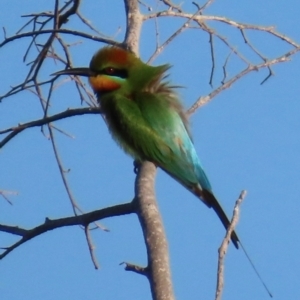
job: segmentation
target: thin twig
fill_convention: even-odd
[[[12,201],[9,199],[8,195],[18,195],[18,192],[14,191],[2,190],[0,190],[0,196],[1,196],[11,205],[13,205]]]
[[[92,262],[93,262],[95,269],[99,269],[99,263],[97,261],[96,256],[94,251],[95,247],[92,242],[92,239],[90,234],[89,225],[88,225],[84,227],[84,231],[85,233],[86,239],[88,246]]]
[[[288,61],[290,56],[294,54],[299,51],[300,51],[300,45],[299,48],[296,48],[290,51],[279,57],[257,65],[253,65],[249,66],[230,79],[210,93],[209,95],[201,97],[188,109],[187,113],[190,114],[194,113],[198,108],[208,103],[209,102],[216,96],[224,90],[229,88],[231,85],[244,76],[249,73],[253,71],[257,71],[260,69],[268,67],[272,65]]]
[[[217,283],[216,293],[215,298],[215,300],[220,300],[221,298],[222,293],[224,284],[224,262],[229,243],[230,243],[231,235],[234,230],[237,223],[239,219],[239,208],[246,195],[246,191],[244,190],[243,190],[235,204],[234,208],[233,215],[230,225],[227,230],[225,237],[218,251],[219,254],[218,259]]]

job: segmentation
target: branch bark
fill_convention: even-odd
[[[147,250],[148,264],[145,273],[149,280],[153,300],[170,300],[174,299],[169,260],[168,247],[162,221],[157,204],[155,196],[154,180],[156,172],[156,168],[152,162],[143,162],[140,166],[136,179],[135,186],[135,198],[136,210],[143,232]],[[125,47],[138,55],[138,48],[143,17],[139,10],[139,4],[137,0],[124,0],[127,19],[127,29],[124,43]]]
[[[137,209],[137,213],[142,227],[147,250],[148,258],[147,276],[150,283],[152,296],[154,300],[170,300],[174,299],[169,260],[168,246],[162,221],[158,208],[154,193],[154,188],[156,168],[151,162],[143,162],[139,169],[136,179],[135,188],[135,192],[136,196],[135,201]]]

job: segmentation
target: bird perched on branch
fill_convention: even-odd
[[[188,118],[174,88],[165,80],[166,72],[170,67],[169,65],[151,66],[143,63],[135,54],[115,46],[101,48],[93,57],[88,68],[77,68],[60,71],[54,75],[79,75],[88,77],[90,85],[96,94],[110,131],[113,137],[122,148],[135,159],[142,161],[146,160],[152,162],[170,175],[205,203],[208,207],[213,208],[227,230],[230,223],[226,215],[212,191],[211,185],[204,171],[195,149],[189,129]],[[239,240],[235,232],[232,232],[231,239],[237,249]]]

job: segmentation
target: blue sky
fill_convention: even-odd
[[[299,279],[300,223],[299,189],[300,181],[300,121],[299,88],[300,59],[296,54],[290,62],[273,67],[275,75],[263,85],[259,84],[268,74],[266,70],[247,75],[192,116],[191,123],[196,148],[217,196],[227,213],[231,214],[234,203],[243,188],[249,193],[241,206],[241,217],[237,230],[244,245],[276,299],[297,299],[300,291]],[[38,237],[15,250],[1,262],[1,276],[0,292],[2,299],[18,300],[37,299],[115,299],[151,299],[148,281],[141,276],[125,271],[119,264],[123,261],[146,265],[146,252],[140,227],[135,215],[103,220],[102,225],[110,229],[110,233],[94,230],[92,235],[100,270],[95,270],[91,262],[83,231],[77,227],[60,229]],[[213,211],[208,209],[196,198],[159,169],[156,181],[156,192],[169,243],[173,282],[177,299],[213,299],[216,285],[217,251],[224,235],[224,229]],[[124,154],[112,140],[101,117],[93,115],[58,121],[55,125],[74,136],[73,140],[56,132],[56,137],[64,167],[69,170],[68,179],[77,201],[85,212],[132,200],[134,177],[132,159]],[[50,143],[41,133],[39,127],[22,133],[0,151],[0,189],[17,191],[19,196],[12,196],[13,207],[0,198],[0,223],[30,228],[42,223],[47,218],[57,218],[72,215],[72,210],[61,180]],[[155,60],[154,64],[171,63],[170,78],[176,84],[184,86],[180,93],[187,108],[201,95],[206,95],[212,90],[208,83],[211,69],[210,51],[207,34],[193,29],[180,36]],[[205,13],[212,15],[226,16],[242,22],[266,26],[274,25],[278,31],[300,42],[299,23],[299,3],[294,0],[280,1],[249,1],[225,0],[215,2]],[[231,245],[226,261],[223,300],[247,300],[268,298],[242,251],[237,251]],[[124,35],[125,21],[122,1],[113,0],[110,7],[103,1],[84,1],[81,12],[102,32],[121,41]],[[0,129],[43,117],[39,101],[30,91],[25,92],[0,102]],[[0,59],[2,68],[0,94],[21,81],[28,69],[22,60],[29,39],[16,41],[0,49]],[[26,22],[20,15],[52,9],[51,1],[27,1],[26,7],[17,6],[15,1],[2,0],[0,4],[0,22],[10,37]],[[54,114],[70,107],[80,107],[80,100],[72,83],[68,82],[54,91],[50,113]],[[273,58],[288,51],[288,46],[265,33],[249,32],[254,45],[266,55]],[[87,66],[92,55],[103,45],[67,36],[68,43],[83,42],[71,47],[75,66]],[[142,60],[147,60],[154,50],[155,42],[154,23],[148,22],[143,28],[140,47]],[[258,61],[243,42],[239,32],[224,25],[208,23],[217,29],[254,62]],[[216,41],[216,74],[213,87],[218,87],[222,78],[221,68],[229,51],[222,43]],[[159,23],[161,41],[180,24],[180,20],[164,19]],[[45,79],[63,67],[49,60],[40,74]],[[243,65],[233,57],[230,62],[229,75],[233,75]],[[1,248],[9,245],[16,239],[1,232]],[[65,27],[82,29],[78,22],[70,20]],[[184,8],[191,10],[191,6],[185,4]]]

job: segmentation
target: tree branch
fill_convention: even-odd
[[[30,128],[44,125],[59,120],[74,116],[76,116],[88,114],[99,114],[101,113],[101,109],[97,107],[87,107],[89,108],[69,109],[67,110],[58,114],[33,121],[23,124],[21,124],[15,127],[11,127],[3,130],[0,130],[0,134],[11,133],[5,137],[0,143],[0,149],[6,144],[13,138],[24,130]]]
[[[15,249],[26,242],[40,235],[49,231],[63,227],[69,226],[80,225],[87,227],[91,223],[105,218],[125,215],[135,213],[135,208],[133,202],[121,204],[110,207],[105,208],[81,215],[51,220],[47,218],[44,223],[38,226],[31,229],[26,229],[13,226],[4,225],[0,224],[0,231],[12,234],[21,236],[22,238],[17,242],[11,246],[1,249],[7,249],[0,255],[0,259],[2,259]]]
[[[0,47],[2,47],[8,43],[9,43],[18,39],[24,38],[27,37],[32,37],[45,34],[57,34],[55,33],[69,34],[73,36],[79,36],[87,39],[112,45],[120,46],[121,44],[113,40],[106,38],[101,37],[97,37],[94,35],[78,31],[67,29],[47,29],[45,30],[41,30],[28,32],[20,34],[15,35],[11,37],[5,38],[5,39],[1,44],[0,42]]]
[[[148,265],[147,269],[149,282],[151,287],[152,296],[154,300],[170,300],[174,299],[169,260],[168,246],[162,221],[158,208],[154,193],[154,183],[156,168],[151,162],[143,162],[140,167],[136,178],[135,187],[135,203],[137,208],[137,212],[143,231],[148,257]]]
[[[211,101],[212,99],[226,89],[227,89],[234,83],[249,73],[253,71],[257,71],[263,68],[268,68],[272,65],[284,62],[289,61],[289,57],[300,50],[300,45],[299,48],[295,48],[292,50],[279,57],[257,65],[250,65],[239,73],[223,84],[216,89],[212,91],[209,95],[200,97],[188,110],[187,113],[190,114],[194,113],[197,109]],[[268,74],[268,77],[263,80],[262,83],[264,83],[269,76]]]
[[[215,298],[215,300],[220,300],[223,291],[224,281],[224,262],[228,247],[229,243],[230,243],[231,235],[235,228],[238,222],[239,218],[239,208],[246,195],[246,191],[244,190],[243,190],[235,204],[234,208],[233,215],[230,225],[227,230],[223,241],[218,251],[219,254],[218,259],[217,283],[216,293]]]

